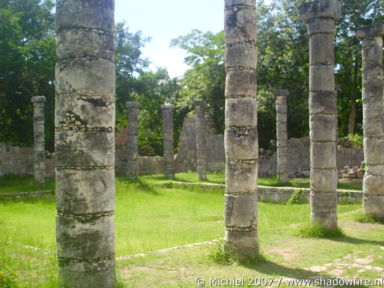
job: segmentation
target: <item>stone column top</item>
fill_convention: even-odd
[[[323,18],[340,19],[342,16],[340,0],[317,0],[312,2],[306,3],[300,6],[300,19],[306,22],[314,18],[318,18],[319,17]]]
[[[139,108],[141,107],[141,103],[137,102],[126,102],[126,107],[129,108]]]
[[[196,106],[204,106],[202,107],[206,106],[206,101],[204,100],[195,100],[194,103]]]
[[[175,107],[175,105],[169,103],[165,103],[161,105],[161,109],[164,109],[162,110],[167,109],[174,109]]]
[[[384,23],[376,23],[378,24],[374,24],[362,27],[360,29],[356,31],[356,37],[359,39],[361,39],[369,37],[377,37],[381,36],[384,37]]]
[[[276,89],[273,93],[275,97],[282,96],[287,97],[289,95],[289,91],[286,89]]]
[[[31,102],[34,103],[42,103],[46,102],[46,97],[44,96],[34,96],[31,98]]]

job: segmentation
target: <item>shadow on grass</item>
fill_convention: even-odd
[[[299,268],[292,268],[288,267],[272,262],[268,260],[265,260],[254,264],[239,264],[242,266],[247,268],[267,275],[271,275],[271,278],[274,278],[275,283],[278,283],[280,279],[275,276],[280,275],[285,278],[289,278],[284,282],[294,284],[287,286],[298,287],[304,286],[304,282],[294,282],[296,278],[297,281],[304,280],[310,280],[314,282],[317,279],[321,279],[324,281],[318,283],[323,285],[315,285],[318,287],[345,287],[345,285],[333,285],[329,286],[325,284],[328,281],[335,281],[332,283],[342,283],[343,279],[337,278],[303,269]],[[361,285],[348,285],[348,287],[361,288],[368,287]]]
[[[353,244],[359,245],[364,244],[375,245],[384,246],[384,241],[380,241],[361,239],[352,237],[345,235],[344,236],[337,238],[329,239],[336,242],[339,242]]]
[[[136,187],[144,192],[154,195],[160,195],[160,194],[157,190],[154,185],[148,183],[144,180],[139,178],[135,179],[131,179],[126,177],[122,178],[123,177],[119,177],[119,181],[123,183],[136,186]]]

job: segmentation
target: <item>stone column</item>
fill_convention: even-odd
[[[34,108],[34,114],[33,118],[34,124],[34,178],[35,182],[39,185],[44,185],[45,183],[46,172],[45,161],[45,144],[44,121],[44,106],[46,101],[46,97],[42,96],[34,96],[31,100],[33,104]]]
[[[311,215],[312,223],[320,225],[328,230],[332,230],[337,229],[337,196],[336,192],[338,179],[338,175],[336,163],[337,137],[337,103],[334,79],[334,36],[335,20],[341,18],[341,6],[338,0],[319,0],[301,5],[301,18],[306,22],[309,36],[310,70],[309,86],[310,94],[309,104],[310,122],[310,138],[311,144],[310,148],[311,170]]]
[[[225,142],[226,164],[225,219],[225,240],[227,249],[236,255],[241,259],[252,258],[258,255],[257,212],[257,189],[258,155],[257,110],[256,95],[257,91],[256,76],[257,59],[256,36],[256,0],[225,0],[225,45],[226,84],[225,93],[226,100],[225,109]]]
[[[363,207],[364,213],[378,219],[384,219],[384,115],[383,90],[384,86],[383,63],[383,48],[384,24],[377,24],[362,28],[361,30],[357,31],[356,35],[359,39],[363,39],[363,120],[364,142],[364,154],[366,166],[366,170],[363,181],[363,190],[364,194]]]
[[[140,103],[136,102],[126,102],[126,106],[128,109],[128,131],[127,160],[127,176],[132,179],[136,179],[138,174],[138,144],[137,140],[138,130],[138,114],[140,106]]]
[[[115,77],[114,46],[114,0],[93,1],[75,0],[57,0],[56,13],[57,35],[56,96],[55,126],[57,217],[56,226],[57,248],[60,279],[64,287],[115,287],[114,201],[115,197],[114,177],[115,151]]]
[[[161,105],[162,112],[163,118],[163,139],[164,161],[164,174],[167,178],[172,179],[174,178],[174,139],[174,129],[173,118],[174,110],[175,106],[166,102],[165,104]]]
[[[206,102],[201,100],[195,101],[196,111],[196,158],[197,160],[196,165],[198,174],[200,180],[207,180],[207,158],[206,135],[206,131],[205,110]]]
[[[288,145],[287,122],[287,102],[288,90],[279,89],[274,92],[276,99],[276,128],[277,150],[277,172],[280,183],[284,183],[288,182],[289,167],[288,162]]]

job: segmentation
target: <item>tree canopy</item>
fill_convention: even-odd
[[[162,155],[162,130],[160,105],[166,101],[177,105],[175,123],[177,140],[185,116],[194,110],[193,101],[201,98],[208,102],[207,110],[209,115],[214,121],[216,131],[222,134],[224,126],[224,95],[225,79],[224,56],[224,33],[207,32],[196,30],[172,40],[171,45],[183,49],[187,54],[185,61],[190,67],[180,79],[172,79],[164,68],[153,71],[149,68],[150,61],[142,56],[142,49],[150,39],[143,36],[141,32],[131,32],[126,23],[117,23],[116,28],[116,121],[117,130],[127,125],[125,101],[139,101],[142,105],[139,116],[139,136],[140,154],[145,155]],[[46,113],[46,135],[47,149],[53,150],[54,134],[54,87],[55,47],[54,4],[53,0],[2,0],[0,4],[0,141],[17,145],[31,145],[33,140],[31,96],[42,95],[47,96]],[[299,18],[299,6],[306,0],[272,0],[270,6],[258,0],[257,14],[258,24],[258,96],[258,125],[260,146],[268,149],[275,138],[275,100],[273,94],[274,89],[288,89],[290,93],[288,100],[288,129],[289,137],[302,137],[308,135],[308,38],[305,25]],[[362,132],[361,67],[362,63],[361,46],[354,33],[359,27],[373,23],[384,22],[384,2],[380,0],[343,0],[342,4],[344,17],[336,24],[335,44],[336,50],[335,77],[338,88],[339,126],[339,137]]]

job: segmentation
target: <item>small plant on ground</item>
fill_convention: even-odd
[[[342,230],[339,228],[332,230],[325,229],[322,225],[318,224],[308,224],[303,226],[302,225],[299,229],[299,233],[298,234],[303,237],[310,238],[339,238],[345,236]]]
[[[16,284],[16,275],[12,272],[5,269],[0,268],[0,288],[12,288],[17,287]]]
[[[213,246],[213,249],[209,256],[212,259],[217,263],[223,265],[231,265],[236,263],[240,264],[251,265],[257,265],[257,264],[265,261],[265,258],[261,255],[256,256],[258,257],[246,257],[243,259],[239,259],[239,257],[233,253],[232,254],[231,250],[224,241],[218,241],[220,242],[216,242]]]
[[[212,248],[213,248],[209,256],[215,262],[222,265],[230,265],[235,263],[239,261],[238,260],[229,250],[226,246],[227,245],[224,241],[220,241],[215,243],[214,243]]]
[[[297,190],[293,192],[291,196],[287,202],[288,205],[297,204],[304,204],[308,202],[302,190]]]
[[[357,218],[356,219],[357,222],[364,223],[373,223],[384,224],[384,218],[382,217],[377,217],[370,215],[363,214],[359,214]]]

